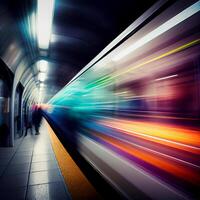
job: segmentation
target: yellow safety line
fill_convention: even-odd
[[[45,123],[48,129],[53,149],[60,168],[69,192],[73,200],[88,200],[101,199],[99,195],[83,173],[74,161],[62,144],[46,120],[45,119]]]

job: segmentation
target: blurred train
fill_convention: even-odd
[[[147,17],[149,10],[126,30],[124,36],[114,47],[98,60],[83,70],[45,105],[41,105],[46,118],[60,130],[65,138],[87,161],[106,180],[127,199],[156,199],[160,200],[185,199],[200,199],[200,65],[200,1],[192,0],[182,0],[178,1],[168,1],[157,9],[151,16]]]

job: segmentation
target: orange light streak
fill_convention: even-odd
[[[175,176],[195,184],[200,182],[200,178],[199,171],[189,167],[186,165],[177,161],[172,160],[169,158],[149,152],[146,151],[138,148],[131,145],[115,139],[109,137],[104,135],[96,134],[94,134],[98,137],[114,146],[115,147],[123,151],[152,165]]]
[[[168,125],[164,125],[156,123],[138,122],[126,120],[117,119],[113,119],[111,120],[106,120],[98,121],[98,123],[103,125],[114,129],[124,133],[125,134],[132,135],[136,137],[155,142],[168,146],[194,153],[200,155],[200,132],[195,130],[191,130],[177,127],[171,127]]]

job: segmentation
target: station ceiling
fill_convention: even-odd
[[[30,37],[31,15],[36,11],[37,5],[37,1],[25,0],[2,0],[0,3],[0,14],[6,18],[9,16],[10,24],[13,34],[6,37],[18,37],[18,41],[20,47],[23,51],[29,61],[26,67],[30,68],[36,83],[38,82],[37,77],[37,67],[35,67],[35,63],[39,60],[43,59],[48,61],[48,67],[47,76],[44,82],[45,88],[43,93],[45,97],[43,100],[47,101],[59,90],[64,86],[88,63],[104,48],[152,5],[157,1],[153,0],[122,0],[124,1],[109,0],[55,0],[54,13],[51,37],[49,48],[46,52],[40,50],[37,45],[37,40]],[[6,41],[0,41],[1,43]]]

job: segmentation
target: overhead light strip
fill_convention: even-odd
[[[44,81],[46,78],[46,74],[41,72],[38,74],[38,79],[40,82],[44,82]]]
[[[40,60],[41,61],[38,61],[37,65],[39,73],[40,72],[47,72],[48,66],[48,62],[45,60]]]
[[[40,49],[46,50],[49,48],[50,38],[51,38],[52,24],[54,12],[54,0],[38,0],[37,7],[37,29],[38,45]]]

